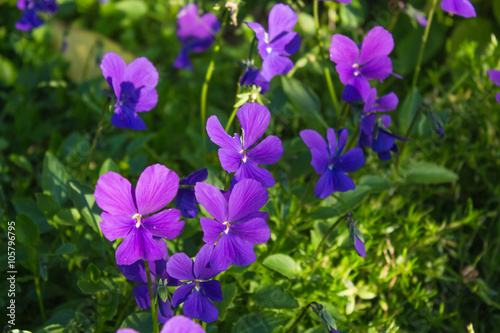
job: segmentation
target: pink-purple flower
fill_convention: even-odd
[[[500,70],[496,70],[492,69],[490,70],[488,70],[487,73],[496,86],[500,86]],[[500,103],[500,91],[496,96],[497,101]]]
[[[156,164],[146,168],[139,177],[135,190],[129,181],[117,173],[109,172],[101,176],[98,180],[94,194],[97,205],[104,211],[101,215],[102,221],[100,225],[103,235],[110,241],[120,238],[124,238],[116,251],[116,261],[118,265],[129,265],[139,260],[153,261],[163,259],[166,251],[166,242],[161,238],[174,239],[183,231],[184,221],[179,221],[181,213],[176,209],[167,209],[157,213],[173,200],[179,187],[179,179],[177,174],[163,165]]]
[[[356,189],[354,183],[350,177],[345,173],[351,173],[355,171],[365,163],[363,152],[360,148],[353,148],[342,154],[345,147],[348,133],[346,129],[336,131],[332,128],[327,129],[327,138],[328,142],[316,131],[308,129],[300,131],[300,135],[304,142],[310,149],[312,157],[311,163],[317,174],[322,174],[315,187],[315,195],[319,198],[326,198],[334,192],[343,192]]]
[[[330,48],[330,59],[337,64],[336,69],[339,75],[341,81],[345,86],[350,85],[356,88],[362,96],[366,95],[370,87],[369,80],[377,79],[381,81],[385,79],[392,74],[393,69],[391,60],[388,56],[392,51],[394,47],[394,41],[391,33],[382,27],[378,26],[370,30],[365,37],[360,49],[354,41],[344,35],[336,34],[332,36],[332,42]]]
[[[271,187],[276,183],[272,175],[268,170],[258,167],[259,164],[267,165],[276,163],[284,153],[281,141],[278,137],[272,135],[267,137],[259,143],[256,142],[263,136],[270,122],[271,115],[268,109],[264,106],[257,103],[246,103],[238,110],[236,115],[240,122],[242,130],[242,137],[236,134],[232,137],[226,133],[216,116],[211,116],[207,121],[206,129],[211,141],[221,147],[218,151],[219,158],[223,169],[229,172],[235,172],[234,178],[237,182],[247,178],[258,180],[266,188]]]
[[[189,52],[203,52],[210,48],[210,47],[215,40],[215,36],[221,28],[221,25],[215,14],[211,13],[206,13],[200,17],[198,13],[198,8],[196,4],[190,4],[180,9],[177,15],[177,35],[182,44],[182,48],[174,62],[173,67],[178,68],[193,69],[189,56]]]
[[[268,33],[259,23],[253,22],[245,22],[257,35],[259,53],[263,60],[261,74],[268,82],[276,75],[283,75],[289,72],[294,66],[293,62],[288,57],[299,51],[301,40],[297,32],[292,31],[297,22],[298,18],[297,14],[288,5],[280,4],[276,4],[271,10],[269,14],[268,27]]]
[[[15,25],[16,29],[21,30],[28,31],[38,27],[45,23],[39,16],[40,12],[52,14],[56,13],[58,9],[58,6],[55,0],[18,0],[17,5],[18,9],[23,11],[21,18],[17,21]]]
[[[467,18],[476,17],[476,12],[474,7],[469,0],[443,0],[440,5],[442,10]]]
[[[252,179],[246,179],[239,181],[225,197],[218,188],[212,185],[204,183],[198,183],[195,187],[196,196],[198,201],[213,218],[202,217],[200,221],[204,234],[203,241],[211,246],[215,245],[210,262],[212,268],[222,271],[227,269],[230,265],[245,266],[252,263],[257,259],[254,250],[254,244],[260,244],[266,242],[270,237],[270,229],[266,222],[269,214],[258,211],[267,203],[268,197],[267,190],[258,182]]]
[[[159,333],[205,333],[205,331],[199,324],[188,318],[184,316],[180,315],[176,315],[167,321]],[[135,330],[128,328],[120,329],[115,333],[140,333]],[[142,333],[147,333],[146,331]]]
[[[220,282],[216,280],[210,280],[221,272],[221,271],[210,268],[209,264],[212,253],[213,246],[206,245],[201,248],[196,257],[194,262],[185,253],[177,253],[171,256],[167,265],[167,271],[170,276],[190,283],[183,285],[176,289],[172,297],[172,303],[174,307],[184,303],[183,309],[184,315],[192,319],[199,319],[204,322],[209,323],[218,319],[218,310],[211,302],[219,302],[223,300],[222,292]]]
[[[146,126],[142,119],[138,116],[137,112],[144,112],[149,111],[156,106],[158,99],[158,95],[155,88],[158,82],[159,76],[157,71],[153,64],[145,57],[141,57],[136,59],[127,65],[123,59],[118,55],[112,52],[109,52],[104,55],[100,66],[104,77],[112,89],[116,98],[114,114],[111,119],[111,123],[115,126],[124,129],[145,130]]]

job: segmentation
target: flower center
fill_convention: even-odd
[[[243,149],[239,151],[239,154],[243,154],[243,158],[242,159],[244,163],[245,161],[246,163],[247,159],[246,151]]]
[[[200,288],[199,283],[203,281],[202,280],[196,279],[195,278],[196,290],[199,290]]]
[[[142,218],[142,217],[143,216],[138,213],[137,213],[131,217],[133,218],[131,219],[136,219],[137,221],[135,227],[138,228],[140,227]]]
[[[266,50],[268,54],[272,52],[272,48],[271,47],[267,47]]]
[[[221,223],[226,226],[226,229],[224,231],[227,235],[228,231],[229,233],[230,223],[229,221],[224,221],[226,222]]]

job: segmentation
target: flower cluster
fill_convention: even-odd
[[[55,0],[18,0],[17,5],[18,9],[24,11],[20,19],[15,25],[16,29],[20,30],[29,31],[40,26],[46,23],[40,18],[39,13],[43,13],[54,14],[58,11],[58,6]]]

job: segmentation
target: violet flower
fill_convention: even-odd
[[[42,25],[45,23],[39,16],[38,13],[42,12],[51,14],[55,14],[58,10],[58,6],[55,0],[17,0],[17,8],[23,11],[21,18],[17,21],[15,25],[16,29],[25,31],[29,31]]]
[[[366,258],[366,250],[364,242],[364,238],[363,235],[357,226],[357,224],[350,212],[347,215],[347,225],[349,232],[350,239],[351,243],[359,256],[364,258],[365,256]]]
[[[149,111],[156,106],[158,99],[158,95],[155,88],[158,82],[159,76],[157,71],[153,64],[145,57],[141,57],[136,59],[127,65],[121,57],[113,52],[109,52],[104,55],[100,66],[104,77],[114,92],[116,99],[114,114],[111,118],[111,123],[115,126],[124,129],[145,130],[146,126],[143,121],[136,112],[144,112]]]
[[[469,0],[443,0],[440,5],[442,10],[452,13],[459,16],[466,17],[464,18],[476,17],[476,12],[474,7]]]
[[[167,321],[165,325],[161,329],[160,333],[205,333],[205,331],[199,324],[188,318],[184,316],[180,315],[176,315]],[[140,333],[135,330],[128,328],[120,329],[115,333]]]
[[[251,179],[243,179],[234,186],[227,199],[215,186],[204,183],[198,183],[195,187],[195,191],[198,202],[202,205],[213,218],[202,217],[200,221],[204,235],[203,240],[206,244],[215,245],[210,262],[212,268],[222,271],[227,269],[231,265],[246,266],[257,260],[253,249],[255,244],[265,243],[270,237],[270,229],[266,222],[268,214],[258,210],[267,203],[268,197],[267,191],[258,181]]]
[[[268,109],[264,106],[257,103],[245,103],[237,112],[237,116],[240,122],[242,130],[242,137],[236,134],[232,137],[226,133],[216,116],[211,116],[207,121],[206,129],[211,141],[221,147],[218,151],[219,158],[223,169],[229,172],[235,172],[234,179],[237,181],[247,178],[255,179],[262,183],[266,188],[271,187],[276,183],[270,171],[258,167],[259,164],[267,165],[276,163],[280,158],[284,152],[281,141],[278,137],[270,135],[257,144],[257,142],[265,132],[270,122],[271,115]]]
[[[215,36],[221,28],[221,25],[215,14],[211,13],[207,13],[199,17],[197,4],[190,4],[180,9],[177,15],[177,35],[183,46],[176,59],[173,65],[176,68],[183,68],[192,70],[193,68],[189,58],[189,52],[203,52],[210,48],[212,44],[215,40]]]
[[[287,56],[293,55],[299,50],[301,39],[297,32],[292,31],[297,22],[298,18],[297,14],[288,5],[280,4],[276,4],[271,10],[269,14],[268,27],[268,34],[265,30],[259,23],[253,22],[245,22],[256,34],[258,41],[258,45],[259,53],[263,60],[262,65],[262,75],[268,82],[276,75],[283,75],[289,72],[293,68],[294,64]]]
[[[166,286],[178,286],[182,284],[179,281],[169,276],[166,269],[168,256],[166,251],[164,254],[164,259],[149,262],[151,280],[153,281],[153,292],[156,297],[159,306],[158,311],[158,320],[160,323],[164,323],[174,315],[168,294],[162,295],[166,290]],[[148,283],[144,261],[137,261],[130,265],[119,265],[118,267],[121,273],[129,280],[136,283],[140,283],[140,285],[135,286],[133,290],[133,294],[136,300],[138,307],[142,309],[146,309],[151,307],[150,297]]]
[[[496,86],[500,86],[500,70],[496,70],[492,69],[490,70],[488,70],[487,73]],[[500,103],[500,91],[496,96],[497,101]]]
[[[222,292],[220,282],[216,280],[207,281],[218,275],[220,271],[208,267],[212,253],[213,246],[205,245],[199,251],[194,262],[185,253],[176,253],[170,257],[167,267],[168,274],[177,279],[191,282],[176,289],[172,297],[172,303],[175,308],[180,304],[184,302],[183,311],[186,316],[192,319],[199,319],[204,322],[209,323],[218,319],[218,310],[211,302],[219,302],[223,300]],[[200,183],[195,186],[204,185],[208,184]]]
[[[312,157],[311,164],[317,173],[322,175],[319,179],[315,187],[315,195],[319,198],[326,198],[334,192],[343,192],[356,189],[351,178],[344,173],[350,173],[355,171],[365,163],[363,152],[360,148],[354,148],[342,154],[345,147],[348,133],[346,128],[336,132],[333,128],[328,128],[327,133],[328,144],[325,140],[318,132],[308,129],[300,131],[300,135],[306,145],[310,148]]]
[[[254,85],[261,88],[260,94],[264,94],[268,91],[270,86],[270,82],[264,78],[259,69],[254,67],[251,65],[245,65],[245,71],[242,76],[240,80],[240,86],[250,86]]]
[[[382,27],[378,26],[370,30],[365,37],[361,46],[361,51],[356,43],[346,36],[338,34],[333,35],[330,50],[330,59],[337,64],[336,69],[339,75],[341,82],[345,85],[351,85],[355,87],[362,96],[366,95],[370,87],[368,80],[377,79],[381,81],[385,79],[392,74],[393,69],[391,60],[388,56],[392,51],[394,47],[394,41],[391,33]]]
[[[206,180],[208,176],[208,172],[206,168],[194,172],[184,178],[179,182],[180,186],[189,186],[189,188],[179,188],[177,194],[175,198],[175,207],[180,208],[181,213],[184,218],[193,218],[197,216],[199,212],[197,205],[198,203],[196,199],[193,186],[198,182],[202,182]]]
[[[125,238],[116,250],[116,261],[118,265],[129,265],[139,260],[153,261],[162,259],[166,250],[166,244],[162,238],[174,239],[183,231],[184,221],[178,221],[181,213],[176,209],[168,209],[155,213],[170,203],[175,196],[179,185],[178,175],[163,165],[156,164],[146,168],[141,174],[134,190],[130,182],[117,173],[109,172],[101,176],[98,180],[94,194],[97,205],[103,210],[100,225],[103,235],[110,241],[120,238]]]

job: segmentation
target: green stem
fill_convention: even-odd
[[[320,33],[320,25],[318,11],[318,1],[313,1],[313,11],[316,28],[316,34],[319,48],[319,52],[322,59],[324,72],[329,92],[333,105],[335,112],[338,113],[339,111],[338,103],[336,95],[334,89],[329,69],[327,65],[327,60],[324,53],[324,45]]]
[[[152,282],[151,277],[149,265],[147,261],[144,261],[145,265],[148,284],[150,297],[151,309],[152,318],[153,324],[153,333],[158,333],[158,326],[157,313],[155,303],[154,291]]]
[[[317,258],[324,244],[331,233],[346,217],[346,215],[345,215],[341,217],[337,219],[337,220],[328,230],[323,237],[321,241],[318,245],[312,256],[313,258]]]
[[[42,298],[40,286],[40,281],[38,276],[35,276],[34,278],[37,297],[40,310],[43,322],[45,323],[46,321],[46,316]]]
[[[203,148],[204,155],[206,151],[206,144],[205,135],[206,137],[205,123],[207,107],[207,96],[209,84],[212,76],[215,65],[215,60],[218,53],[220,49],[220,45],[225,26],[226,26],[228,15],[228,11],[226,11],[222,22],[222,28],[217,36],[211,60],[208,67],[203,85],[202,87],[200,107],[201,111],[200,116],[200,121],[202,134]]]
[[[298,318],[296,319],[292,325],[286,332],[286,333],[290,333],[294,331],[296,329],[300,322],[305,316],[309,307],[311,306],[311,303],[310,303],[305,306],[304,306],[302,311]]]
[[[228,132],[235,117],[236,113],[238,109],[237,107],[235,108],[234,108],[226,125],[225,130],[227,132]]]
[[[125,317],[127,314],[128,306],[133,298],[134,297],[132,291],[131,293],[130,291],[129,296],[125,303],[122,307],[122,309],[119,315],[117,321],[116,319],[115,325],[113,329],[113,332],[116,332],[119,328],[125,318]]]
[[[92,143],[91,149],[89,153],[83,174],[82,180],[85,181],[86,178],[89,170],[89,166],[92,160],[98,140],[102,131],[106,112],[108,110],[109,102],[109,97],[106,97],[104,102],[103,105],[101,113],[99,122],[97,128],[97,130]]]

